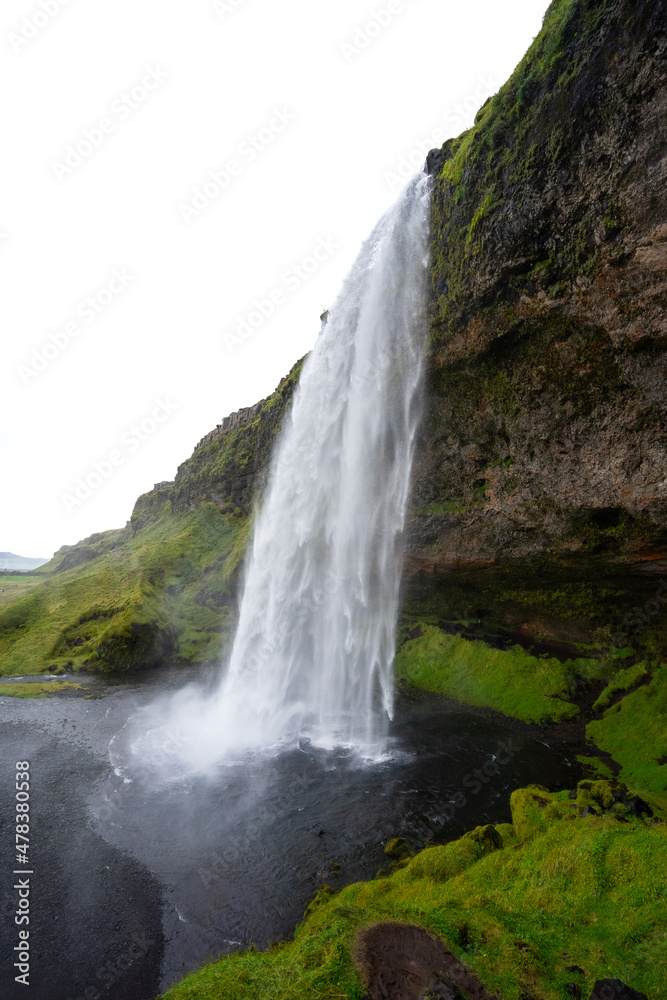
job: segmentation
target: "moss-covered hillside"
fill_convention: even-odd
[[[234,595],[230,580],[242,551],[235,544],[239,537],[246,538],[245,522],[222,513],[209,503],[194,512],[173,515],[167,508],[157,520],[134,533],[131,527],[88,538],[82,545],[55,557],[56,570],[26,596],[0,612],[0,669],[4,675],[60,673],[70,670],[105,671],[130,671],[150,668],[168,660],[203,659],[218,654],[232,627]],[[58,572],[58,564],[85,554],[85,562]]]
[[[250,419],[198,447],[191,458],[179,468],[175,483],[162,483],[137,500],[130,520],[124,528],[93,535],[74,546],[64,546],[37,574],[43,581],[17,600],[0,606],[0,675],[72,672],[76,670],[134,672],[169,662],[186,663],[218,658],[233,634],[239,571],[250,536],[254,496],[267,465],[300,369],[300,362]]]

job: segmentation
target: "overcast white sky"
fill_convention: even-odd
[[[540,28],[548,0],[378,0],[283,0],[4,0],[0,16],[3,153],[1,171],[0,246],[2,361],[0,549],[27,556],[49,556],[61,545],[126,522],[136,497],[159,481],[170,480],[200,438],[227,414],[267,396],[317,336],[321,311],[330,304],[363,239],[397,194],[399,170],[423,162],[425,151],[471,124],[478,106],[507,78]],[[88,497],[80,484],[92,476]]]

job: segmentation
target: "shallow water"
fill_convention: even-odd
[[[109,757],[109,744],[125,723],[158,689],[183,683],[179,674],[108,689],[107,698],[94,700],[61,696],[51,701],[28,702],[0,697],[3,748],[0,782],[0,805],[5,833],[2,844],[2,955],[8,956],[16,942],[12,919],[16,904],[11,873],[16,867],[10,839],[15,760],[31,761],[31,996],[37,1000],[76,1000],[94,985],[101,1000],[147,1000],[205,961],[254,942],[260,947],[289,935],[321,883],[338,887],[373,876],[386,862],[383,845],[394,836],[404,836],[414,849],[451,838],[480,823],[509,821],[509,791],[534,781],[555,788],[570,787],[579,777],[578,766],[560,746],[548,746],[498,718],[432,698],[399,702],[390,731],[389,752],[385,760],[369,766],[347,751],[327,752],[306,746],[221,768],[212,776],[155,789],[115,773]],[[22,996],[6,956],[0,969],[1,996]]]

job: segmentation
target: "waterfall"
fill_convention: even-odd
[[[419,412],[426,325],[426,290],[430,180],[424,173],[412,181],[365,242],[305,362],[293,402],[275,447],[265,497],[256,517],[253,541],[247,560],[238,627],[229,662],[219,687],[205,698],[195,689],[180,692],[161,726],[147,729],[133,745],[134,754],[145,757],[150,746],[165,745],[167,754],[194,768],[206,767],[222,757],[306,738],[319,746],[353,746],[373,755],[382,749],[393,707],[392,667],[402,559],[401,545]]]
[[[401,547],[418,413],[425,334],[425,288],[428,230],[429,180],[425,175],[415,178],[365,242],[306,362],[273,459],[269,482],[248,559],[238,628],[226,675],[216,698],[221,705],[234,706],[236,722],[253,742],[265,742],[288,732],[301,732],[318,744],[373,744],[382,738],[393,707],[392,665],[401,567]]]

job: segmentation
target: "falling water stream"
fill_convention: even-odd
[[[393,704],[392,663],[402,558],[401,545],[419,411],[426,321],[425,296],[428,251],[429,177],[423,173],[414,179],[365,242],[309,355],[273,455],[267,490],[256,519],[253,541],[248,557],[237,634],[221,683],[214,692],[182,691],[159,725],[141,722],[130,742],[136,758],[155,757],[151,747],[164,746],[166,731],[172,777],[213,766],[223,758],[306,739],[319,747],[352,746],[368,757],[381,758]]]
[[[305,364],[292,409],[277,448],[266,498],[257,520],[234,647],[217,703],[226,706],[226,725],[236,718],[242,740],[262,744],[289,732],[306,733],[316,744],[376,746],[386,734],[386,721],[393,708],[392,666],[401,562],[400,539],[404,523],[419,403],[425,328],[425,279],[427,262],[429,179],[423,174],[412,182],[396,205],[385,215],[364,245]]]

